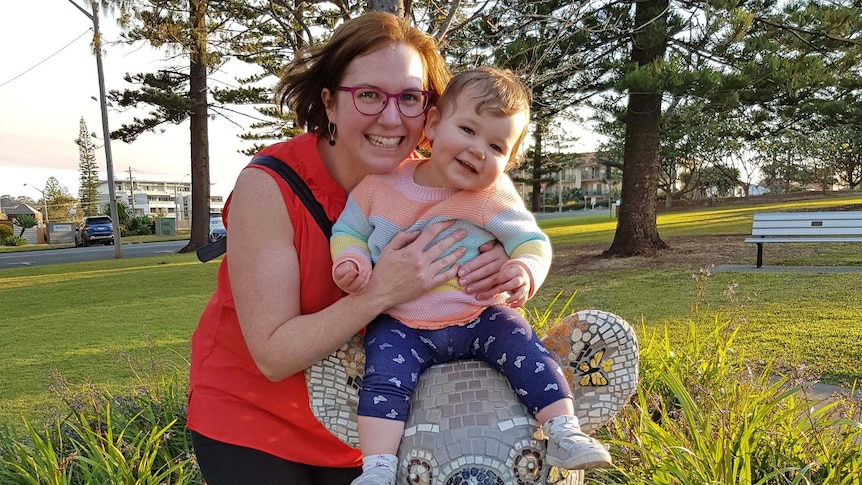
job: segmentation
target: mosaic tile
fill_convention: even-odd
[[[485,363],[477,361],[461,361],[434,366],[421,376],[411,402],[411,411],[399,451],[398,485],[578,485],[584,483],[581,471],[562,472],[544,464],[545,442],[532,438],[538,422],[518,401],[508,381]],[[612,418],[634,393],[638,380],[638,348],[634,332],[628,324],[616,315],[596,310],[583,310],[562,319],[543,339],[544,344],[560,363],[571,386],[582,428],[589,434]],[[312,412],[330,432],[349,445],[358,447],[355,412],[365,359],[361,338],[357,335],[332,355],[305,371]]]

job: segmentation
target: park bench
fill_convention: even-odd
[[[757,243],[757,251],[756,268],[762,267],[763,243],[825,243],[848,242],[862,242],[862,211],[833,211],[831,212],[789,212],[755,213],[753,218],[752,231],[752,237],[745,238],[744,243]]]

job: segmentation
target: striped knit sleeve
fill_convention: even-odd
[[[345,208],[333,226],[330,247],[333,263],[333,269],[339,264],[346,261],[353,261],[359,269],[359,278],[369,278],[372,270],[372,262],[368,242],[373,227],[369,224],[368,212],[369,202],[367,196],[369,192],[369,177],[366,177],[349,195]]]
[[[531,278],[531,288],[528,297],[532,297],[544,281],[550,269],[552,252],[549,238],[537,225],[534,217],[525,207],[519,195],[509,179],[504,176],[490,195],[486,205],[485,228],[494,235],[496,239],[502,243],[511,260],[504,265],[519,264],[524,266]]]

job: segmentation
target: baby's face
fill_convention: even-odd
[[[493,185],[503,173],[511,158],[521,135],[528,121],[525,113],[508,116],[496,116],[486,112],[476,113],[475,102],[468,99],[467,94],[462,93],[455,102],[442,112],[436,108],[429,110],[426,135],[434,143],[429,164],[434,177],[433,186],[448,187],[466,190],[482,190]]]

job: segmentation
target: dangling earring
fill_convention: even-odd
[[[329,146],[333,147],[336,145],[335,136],[337,130],[337,126],[330,121],[329,123],[328,121],[328,129],[330,137],[329,142]]]

